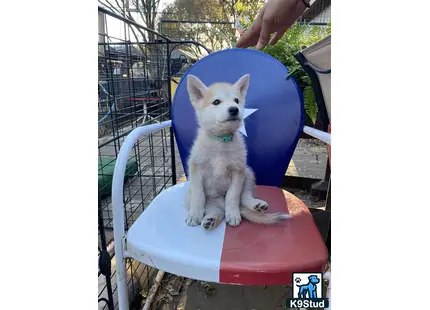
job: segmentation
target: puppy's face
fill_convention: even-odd
[[[190,99],[196,111],[197,118],[201,127],[215,134],[229,134],[235,132],[240,126],[243,120],[245,100],[246,95],[249,85],[249,74],[241,77],[235,84],[221,83],[216,83],[208,87],[201,82],[198,78],[192,75],[188,75],[187,80],[187,86]]]

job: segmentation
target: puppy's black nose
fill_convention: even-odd
[[[239,112],[239,109],[236,107],[230,107],[228,110],[229,114],[232,116],[237,116]]]

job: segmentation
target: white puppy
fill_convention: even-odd
[[[225,218],[227,223],[232,226],[239,226],[242,216],[250,221],[260,224],[272,224],[288,217],[288,214],[282,213],[264,214],[263,212],[268,209],[268,204],[264,201],[253,197],[253,190],[255,186],[255,180],[253,172],[246,164],[247,151],[243,138],[238,130],[243,120],[245,99],[249,84],[250,74],[242,76],[234,85],[226,83],[216,83],[208,87],[192,74],[187,76],[187,86],[190,99],[195,109],[198,122],[200,126],[188,161],[190,186],[185,204],[188,212],[186,223],[192,226],[201,225],[206,230],[210,230],[216,227]]]

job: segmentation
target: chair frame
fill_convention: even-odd
[[[161,123],[148,125],[136,128],[127,136],[119,152],[115,166],[112,184],[113,225],[114,229],[114,243],[116,259],[116,272],[119,309],[129,309],[129,304],[127,292],[127,278],[125,258],[132,257],[127,251],[127,244],[125,228],[124,205],[124,180],[127,163],[129,155],[135,144],[139,139],[162,129],[171,127],[173,121],[169,120]]]

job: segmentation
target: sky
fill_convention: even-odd
[[[124,39],[124,23],[116,19],[109,16],[107,16],[106,19],[108,34],[109,36]],[[175,0],[161,0],[160,5],[158,11],[161,12],[166,6],[174,1]],[[139,18],[139,14],[137,13],[131,13],[137,22],[143,24],[142,20]]]

